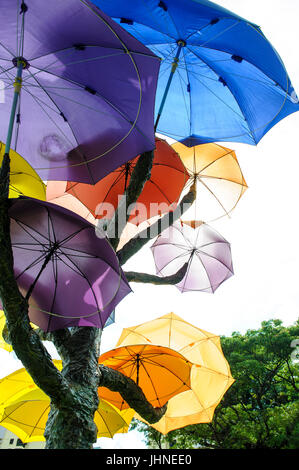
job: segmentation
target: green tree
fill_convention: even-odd
[[[137,425],[138,429],[144,431],[148,445],[162,448],[166,446],[173,448],[193,448],[200,447],[216,449],[254,449],[261,448],[294,449],[299,447],[299,362],[296,358],[294,346],[299,338],[299,320],[291,327],[283,327],[281,320],[271,320],[263,322],[260,329],[248,331],[243,335],[235,331],[230,337],[222,337],[221,341],[224,354],[230,365],[235,382],[227,392],[215,411],[212,423],[193,425],[170,432],[165,437],[153,428],[142,424]]]

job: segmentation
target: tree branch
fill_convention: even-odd
[[[186,212],[194,202],[196,198],[196,182],[194,182],[190,188],[189,192],[184,196],[178,206],[174,211],[169,213],[165,215],[160,219],[149,227],[138,234],[130,240],[124,245],[122,249],[117,252],[118,257],[121,265],[125,264],[131,257],[135,254],[149,241],[171,226],[174,222],[180,218],[184,212]]]
[[[107,367],[102,364],[99,364],[100,377],[99,382],[99,386],[109,388],[109,390],[120,393],[123,398],[128,404],[132,408],[144,419],[151,424],[159,421],[165,413],[167,408],[167,404],[160,408],[155,408],[149,403],[140,387],[131,379],[120,372]]]
[[[135,204],[141,193],[146,182],[150,179],[152,166],[154,157],[154,151],[142,153],[133,170],[129,184],[119,205],[116,210],[112,219],[107,228],[107,236],[113,248],[116,250],[121,235],[129,218],[131,211],[128,210],[131,205]]]
[[[129,282],[145,283],[149,283],[157,285],[173,285],[177,284],[182,281],[187,271],[188,263],[185,263],[180,270],[176,273],[170,276],[162,277],[145,273],[131,272],[124,272],[126,277]]]

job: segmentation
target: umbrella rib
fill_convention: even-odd
[[[243,120],[245,121],[248,128],[248,130],[251,136],[255,143],[256,143],[256,141],[248,122],[245,114],[243,108],[242,110],[230,87],[227,87],[235,102],[242,115]],[[213,92],[209,88],[206,84],[203,83],[196,77],[200,83],[201,83],[212,93],[228,107],[240,117],[239,115],[236,111],[217,95]],[[204,60],[196,53],[190,49],[188,48],[191,53],[192,53],[204,63],[219,77],[219,75],[211,65],[209,64]]]
[[[226,209],[223,205],[219,199],[214,193],[202,179],[198,179],[198,180],[210,193],[216,200],[218,203],[222,208],[227,216],[229,217],[229,214]]]
[[[104,305],[102,309],[99,306],[98,301],[93,288],[92,285],[87,277],[84,273],[69,256],[65,253],[62,254],[77,268],[77,269],[79,273],[85,280],[89,286],[93,295],[94,299],[96,304],[97,310],[93,315],[97,314],[96,313],[100,314],[112,301],[116,294],[117,294],[118,290],[117,288],[117,292],[114,295],[112,299],[106,304],[108,305]],[[57,257],[63,262],[67,265],[59,256],[57,253]],[[102,328],[105,325],[102,325],[102,320],[99,315],[99,316],[101,323]]]
[[[16,281],[17,280],[29,269],[30,269],[36,265],[37,265],[45,258],[45,254],[42,254],[37,258],[21,272],[16,276],[15,277]]]
[[[207,253],[206,252],[199,249],[198,249],[196,253],[196,256],[199,258],[198,252],[200,252],[205,255],[215,260],[225,267],[225,268],[233,274],[233,272],[230,267],[229,267],[223,262],[218,258],[217,258],[214,256]]]
[[[65,96],[52,91],[51,93],[70,102],[77,104],[84,108],[89,109],[99,114],[104,115],[108,115],[110,114],[99,110],[86,105],[81,102],[76,101]],[[102,95],[97,91],[96,94],[101,99],[119,114],[119,116],[123,118],[126,122],[132,125],[131,122],[130,118],[125,115],[119,108],[108,100]],[[76,85],[80,88],[80,91],[85,91],[84,86],[68,79],[59,76],[55,74],[51,74],[61,79],[67,81]],[[141,130],[135,124],[135,126],[139,132],[143,134]]]
[[[49,413],[50,407],[51,406],[47,406],[42,412],[40,416],[36,421],[33,427],[32,428],[31,432],[27,435],[31,437],[36,429],[42,429],[43,431],[43,427],[38,428],[38,424],[44,415],[48,410]]]
[[[56,298],[58,283],[58,269],[57,256],[53,255],[51,259],[52,265],[53,274],[54,278],[54,292],[50,310],[52,311],[53,309]],[[48,315],[47,331],[48,329],[49,331],[51,320],[52,322],[53,317],[52,315]]]
[[[190,85],[190,72],[187,66],[186,55],[186,53],[184,49],[183,51],[183,58],[185,66],[185,70],[187,75],[188,82]],[[191,92],[189,92],[189,105],[190,111],[189,116],[190,126],[189,131],[190,135],[192,134],[191,119],[192,111],[192,107]]]
[[[38,106],[39,106],[49,119],[63,136],[67,140],[69,144],[73,146],[73,142],[70,141],[68,137],[62,130],[58,125],[43,107],[41,103],[41,100],[30,92],[27,88],[27,86],[23,86],[23,90],[25,91],[34,99]],[[51,108],[47,105],[42,102],[45,106],[49,107],[53,112],[57,112]]]
[[[35,232],[48,242],[50,241],[45,235],[41,233],[35,228],[33,229],[32,227],[25,223],[15,218],[12,219],[20,226],[23,231],[24,231],[34,240],[40,245],[46,246],[48,245],[43,245],[43,243],[39,240],[33,236],[34,235],[27,230],[30,229]]]
[[[148,12],[149,16],[155,21],[158,27],[160,23],[156,22],[155,14],[154,16],[152,9],[148,7],[144,0],[142,0],[142,2],[144,5],[144,6]],[[174,26],[177,33],[178,34],[177,28],[173,20],[169,14],[168,12],[168,14]],[[169,34],[165,33],[161,33],[164,35],[171,37],[171,36],[170,32],[167,33]],[[167,24],[166,26],[168,30],[169,31],[170,31],[168,26]],[[154,29],[153,27],[152,29]]]

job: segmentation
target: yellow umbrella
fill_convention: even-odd
[[[5,326],[6,322],[6,319],[3,311],[1,309],[0,311],[0,346],[1,348],[6,350],[6,351],[10,352],[13,350],[12,346],[5,341],[3,337],[3,330]]]
[[[98,362],[122,373],[135,381],[140,387],[148,400],[153,406],[158,407],[162,406],[173,396],[185,390],[190,390],[190,374],[192,364],[185,358],[177,352],[165,347],[144,344],[146,345],[134,345],[126,346],[111,350],[101,355]],[[113,392],[105,387],[99,387],[98,392],[100,397],[104,398],[122,410],[128,408],[129,406],[118,392]]]
[[[19,154],[12,150],[10,150],[10,175],[9,198],[16,198],[20,196],[26,196],[45,201],[46,199],[46,186],[38,175],[25,159],[22,158]],[[2,162],[5,151],[5,145],[0,141],[0,167]]]
[[[159,344],[173,349],[188,359],[193,364],[191,372],[191,390],[180,393],[169,400],[166,413],[160,421],[152,426],[164,434],[172,430],[191,424],[211,421],[216,407],[225,393],[234,381],[231,374],[229,365],[223,354],[219,336],[213,334],[192,325],[173,313],[169,314],[143,324],[124,329],[117,344],[118,348],[132,344]],[[137,414],[137,418],[142,420]]]
[[[197,197],[195,202],[189,210],[185,212],[184,219],[211,221],[229,215],[235,207],[247,188],[247,186],[234,151],[214,143],[203,144],[192,147],[188,147],[180,143],[175,143],[172,146],[179,155],[190,176],[185,189],[196,180]]]
[[[0,407],[9,400],[15,399],[19,394],[37,388],[36,384],[35,384],[25,368],[22,368],[17,370],[5,377],[0,380]],[[62,365],[61,361],[57,360],[53,360],[54,365],[61,371]]]
[[[21,369],[2,380],[0,384],[0,395],[1,399],[0,408],[0,425],[11,431],[21,439],[23,443],[37,441],[44,441],[44,433],[50,407],[50,398],[36,386],[25,369]],[[121,411],[109,403],[104,400],[100,400],[100,404],[94,416],[94,421],[98,430],[97,437],[107,437],[112,438],[115,433],[123,433],[127,432],[131,421],[135,413],[133,409],[128,409]],[[61,361],[54,361],[55,365],[61,368]]]
[[[23,443],[38,441],[45,441],[44,434],[50,408],[50,399],[37,387],[33,390],[28,390],[16,396],[14,400],[8,400],[0,409],[0,425],[11,431],[21,439]],[[118,410],[112,405],[101,399],[98,409],[95,413],[94,420],[98,430],[97,437],[105,437],[112,438],[116,432],[127,432],[131,420],[134,414],[134,409],[125,410],[126,414]]]

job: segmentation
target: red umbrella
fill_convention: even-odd
[[[170,145],[164,140],[156,138],[156,145],[151,176],[144,188],[130,216],[129,221],[137,225],[142,222],[152,217],[166,213],[174,208],[189,177],[185,168],[178,155]],[[66,192],[76,197],[79,201],[85,205],[88,209],[97,219],[106,218],[110,219],[119,203],[119,199],[124,193],[129,183],[131,175],[139,157],[136,157],[109,174],[104,178],[94,185],[72,182],[68,182]]]

